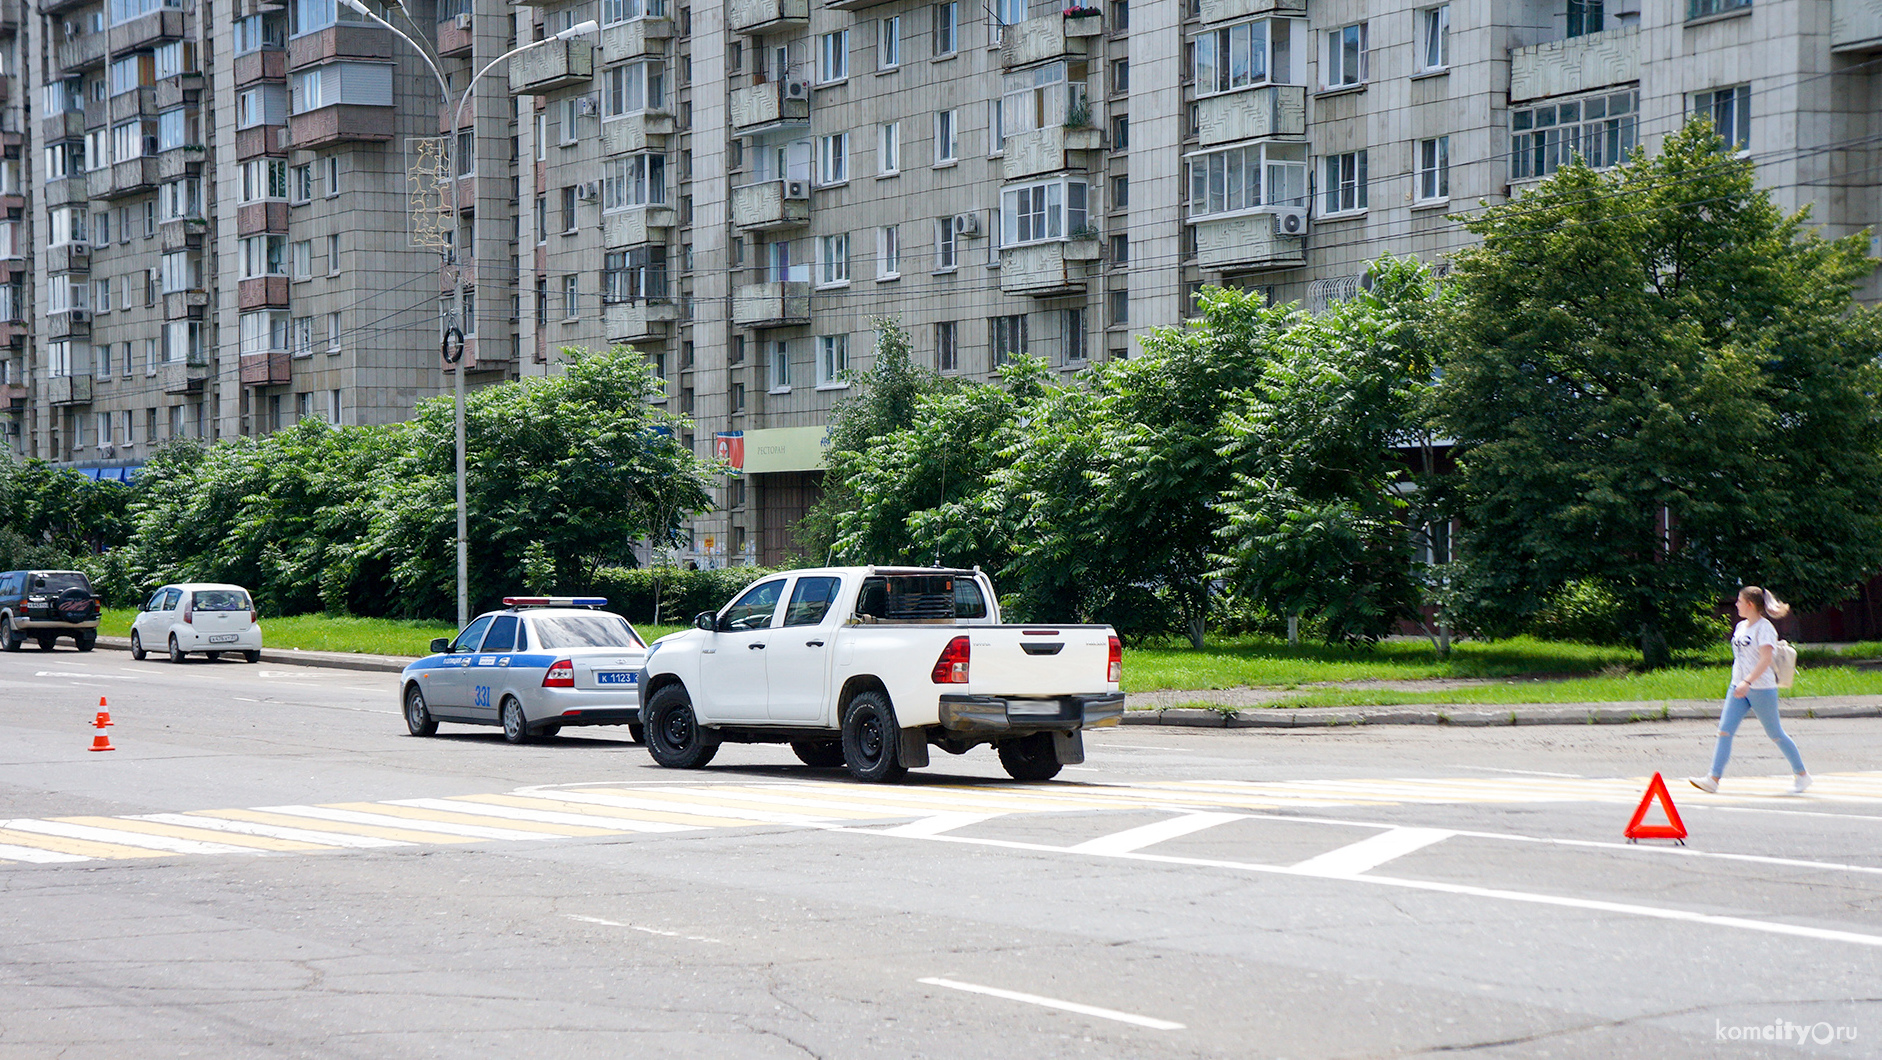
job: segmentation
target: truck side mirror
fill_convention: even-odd
[[[712,632],[717,631],[717,618],[714,612],[707,611],[697,614],[694,621],[695,627],[701,630]]]
[[[450,640],[446,638],[435,638],[430,641],[430,652],[433,654],[439,654],[448,653],[450,646]]]

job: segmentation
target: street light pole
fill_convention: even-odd
[[[455,556],[456,564],[456,607],[458,628],[467,627],[469,620],[468,578],[468,538],[464,364],[461,355],[453,372],[456,512]],[[471,78],[453,111],[451,130],[444,155],[453,218],[458,212],[457,149],[463,111],[473,94],[476,83],[498,65],[523,52],[546,43],[597,33],[599,28],[595,20],[588,20],[545,38],[520,45],[490,61]],[[401,38],[419,54],[439,82],[441,106],[452,106],[448,82],[429,53],[418,42],[366,7],[363,0],[341,0],[346,5]],[[461,255],[454,238],[441,262],[441,277],[449,279],[454,291],[454,314],[460,325],[466,323]],[[470,255],[475,257],[477,212],[473,210],[468,238]],[[474,170],[475,144],[474,135],[470,151]]]

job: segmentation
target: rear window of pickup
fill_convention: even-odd
[[[860,589],[856,611],[858,615],[884,621],[944,621],[956,619],[982,619],[988,616],[987,604],[978,582],[970,578],[948,575],[894,575],[865,578]]]

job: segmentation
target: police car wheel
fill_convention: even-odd
[[[422,690],[415,684],[405,694],[404,713],[409,732],[412,736],[426,737],[434,735],[439,727],[437,721],[429,714]]]
[[[500,716],[506,740],[513,744],[521,744],[529,742],[531,738],[526,717],[519,701],[512,697],[504,700],[500,708]]]
[[[681,685],[667,685],[653,695],[647,709],[646,742],[651,755],[657,763],[667,768],[694,769],[703,767],[716,755],[719,745],[698,723],[688,695]]]

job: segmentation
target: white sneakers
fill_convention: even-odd
[[[1718,789],[1718,781],[1709,776],[1687,778],[1689,783],[1700,790],[1710,793],[1716,793]]]
[[[1801,794],[1809,788],[1812,782],[1812,779],[1807,772],[1795,774],[1791,788],[1791,793]]]

